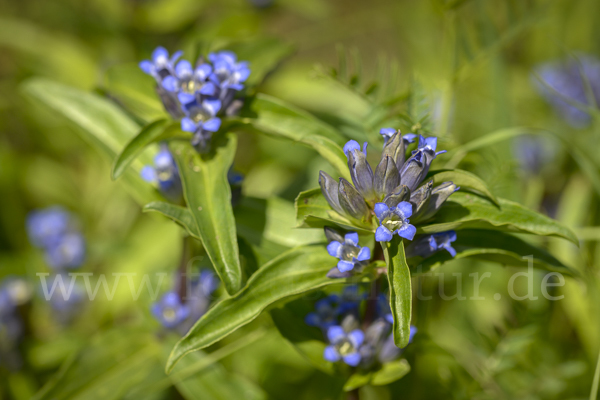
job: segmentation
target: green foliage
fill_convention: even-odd
[[[387,272],[390,291],[390,306],[394,320],[393,328],[394,342],[399,348],[403,348],[407,346],[409,342],[412,307],[412,291],[410,270],[406,260],[404,249],[403,239],[395,235],[391,242],[386,243],[382,243],[386,263],[388,267]]]

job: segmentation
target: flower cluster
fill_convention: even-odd
[[[200,317],[205,314],[209,307],[213,292],[219,287],[219,281],[212,271],[207,270],[203,270],[196,278],[184,283],[183,279],[178,279],[174,289],[164,294],[159,301],[153,304],[151,308],[152,315],[167,329],[176,330],[184,335]],[[184,290],[180,290],[182,284],[187,286]]]
[[[61,284],[66,278],[66,271],[81,267],[85,259],[85,241],[82,234],[76,227],[75,217],[61,207],[51,207],[46,209],[34,211],[29,214],[27,221],[27,229],[30,241],[35,246],[44,250],[45,258],[48,265],[54,270],[55,274],[50,277],[49,288],[54,288],[51,297],[47,299],[58,315],[59,321],[66,322],[73,317],[83,299],[83,290],[75,284],[68,292],[65,286]]]
[[[406,159],[406,149],[415,139],[415,135],[411,134],[402,136],[400,132],[390,128],[385,128],[380,131],[385,140],[381,159],[374,172],[367,161],[367,142],[362,147],[354,140],[349,141],[344,147],[352,180],[352,184],[342,177],[337,181],[323,171],[320,172],[319,182],[324,196],[329,204],[336,212],[352,221],[362,225],[369,223],[374,214],[380,222],[375,234],[376,241],[390,241],[394,234],[412,241],[416,233],[416,228],[412,223],[428,220],[436,213],[449,196],[459,188],[451,182],[445,182],[433,188],[433,179],[423,184],[433,160],[446,151],[436,151],[437,138],[418,136],[417,148],[411,152],[411,156]]]
[[[166,144],[162,144],[160,150],[156,155],[154,159],[154,166],[146,165],[140,172],[143,179],[148,182],[157,185],[160,191],[168,198],[174,201],[180,200],[182,196],[182,186],[177,166],[173,157]]]
[[[586,93],[586,86],[588,82],[596,104],[600,103],[600,60],[591,56],[580,56],[579,58],[565,61],[545,63],[537,67],[537,72],[543,82],[533,79],[537,89],[562,117],[571,125],[579,128],[587,126],[590,122],[590,115],[571,103],[575,102],[585,106],[592,106],[591,102]]]
[[[357,286],[349,286],[339,295],[331,295],[315,303],[315,312],[310,313],[306,316],[305,320],[308,325],[320,328],[327,339],[328,345],[324,351],[324,357],[327,361],[334,362],[342,361],[347,364],[354,367],[368,368],[397,359],[403,351],[394,345],[392,330],[393,320],[386,297],[381,294],[377,299],[376,312],[372,320],[365,324],[366,315],[361,315],[361,304],[365,300],[365,296],[359,294]],[[416,332],[416,327],[411,327],[410,342]]]
[[[199,152],[205,152],[209,150],[210,139],[213,133],[219,130],[221,123],[220,115],[233,115],[241,106],[241,101],[235,101],[235,95],[244,88],[244,83],[250,74],[250,70],[247,62],[238,62],[235,53],[228,51],[222,51],[208,54],[208,61],[200,58],[194,67],[188,60],[179,60],[183,53],[179,51],[169,57],[168,51],[162,47],[157,47],[152,54],[152,60],[144,60],[139,65],[144,72],[154,77],[157,83],[157,91],[167,111],[176,119],[181,119],[181,130],[193,133],[192,143]]]

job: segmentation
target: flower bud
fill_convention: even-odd
[[[385,155],[377,167],[374,176],[374,189],[377,196],[377,200],[381,200],[386,195],[392,192],[400,183],[400,176],[396,164],[390,155]]]
[[[414,213],[417,215],[421,209],[426,203],[430,196],[433,188],[433,180],[431,180],[420,187],[414,192],[410,195],[410,202],[413,206]]]
[[[417,214],[413,215],[412,220],[415,222],[419,222],[427,220],[433,217],[450,195],[459,189],[453,182],[445,182],[432,190],[429,199],[422,205]]]
[[[340,214],[344,215],[345,213],[340,205],[338,197],[338,182],[333,179],[333,178],[323,171],[320,171],[319,178],[319,184],[321,188],[323,194],[328,203],[334,210]]]
[[[384,198],[383,201],[388,207],[392,208],[397,206],[400,202],[408,200],[410,196],[410,192],[407,186],[403,185],[399,185]]]
[[[373,172],[371,167],[367,161],[365,153],[357,149],[347,151],[348,165],[351,177],[355,187],[362,195],[366,199],[374,199],[375,195],[373,188]]]
[[[404,141],[400,132],[398,131],[387,140],[385,145],[383,149],[382,158],[383,160],[386,156],[390,156],[397,166],[403,166],[405,159],[405,148]]]
[[[345,212],[347,214],[356,219],[361,220],[367,217],[369,211],[364,199],[361,195],[348,181],[341,177],[339,181],[338,197],[340,206]]]

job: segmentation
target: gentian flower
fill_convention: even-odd
[[[181,120],[181,130],[193,133],[192,144],[199,152],[203,153],[209,151],[209,143],[213,133],[219,130],[221,123],[221,119],[216,116],[221,108],[221,100],[212,100],[206,99],[199,103],[195,100],[183,105],[187,116]]]
[[[367,247],[361,247],[358,243],[358,234],[355,232],[350,232],[345,235],[343,242],[339,241],[332,241],[328,244],[327,249],[330,255],[341,260],[337,263],[337,267],[340,272],[347,272],[353,269],[357,263],[370,260],[370,249]]]
[[[452,257],[456,257],[456,251],[452,246],[452,242],[456,241],[457,235],[455,231],[447,231],[445,232],[436,233],[429,235],[425,235],[420,237],[406,247],[406,257],[412,257],[419,256],[425,258],[432,255],[440,250],[446,250]]]
[[[380,222],[380,226],[376,229],[375,238],[376,240],[382,242],[386,242],[391,240],[394,234],[398,234],[400,237],[412,240],[416,233],[416,228],[408,222],[410,222],[408,218],[412,215],[412,205],[408,202],[404,201],[399,203],[396,207],[390,207],[384,203],[377,203],[374,208],[375,213]]]
[[[65,210],[59,207],[53,207],[43,210],[34,211],[29,214],[27,221],[27,228],[29,237],[32,244],[44,250],[46,262],[53,268],[59,270],[67,268],[78,268],[84,263],[86,251],[84,238],[74,227],[73,217]]]
[[[212,82],[207,80],[212,72],[212,68],[209,64],[203,63],[194,69],[189,61],[185,60],[180,60],[175,68],[174,75],[170,75],[164,78],[161,84],[164,89],[170,92],[178,93],[189,96],[195,96],[197,94],[209,96],[215,96],[218,90],[217,86]],[[184,102],[189,104],[189,100]],[[188,100],[192,97],[187,97]],[[183,99],[186,99],[184,95]]]
[[[323,194],[328,203],[335,212],[362,226],[370,225],[373,213],[379,217],[381,226],[377,230],[379,238],[390,240],[394,232],[411,241],[417,229],[407,222],[412,214],[414,222],[423,221],[432,217],[446,200],[457,188],[452,182],[445,182],[434,188],[433,181],[422,184],[434,159],[446,151],[437,151],[437,139],[419,136],[417,149],[413,151],[411,156],[406,160],[406,147],[416,138],[413,134],[402,136],[400,132],[391,128],[383,128],[380,133],[384,136],[385,142],[380,161],[374,171],[367,161],[367,142],[361,147],[358,142],[351,140],[344,147],[352,183],[342,178],[337,181],[323,171],[320,172],[319,183]],[[381,224],[381,218],[385,219],[385,224]]]
[[[183,304],[178,294],[172,291],[170,291],[163,296],[159,302],[153,304],[151,310],[154,317],[161,322],[162,325],[167,328],[174,328],[187,319],[190,314],[190,310],[187,305]]]
[[[364,335],[363,331],[359,329],[355,329],[349,332],[345,332],[342,326],[335,325],[328,328],[327,335],[330,345],[325,348],[324,353],[324,357],[327,361],[334,362],[342,360],[347,364],[351,366],[357,366],[361,360],[359,349],[364,340]]]
[[[586,94],[586,87],[582,74],[586,78],[591,88],[592,94],[595,99],[596,103],[600,103],[600,60],[592,56],[580,56],[578,60],[572,60],[545,63],[536,68],[537,72],[544,83],[540,82],[537,78],[533,79],[536,88],[544,97],[549,104],[573,127],[580,128],[587,126],[590,122],[590,117],[587,112],[571,104],[567,99],[585,106],[592,106]]]
[[[152,54],[152,60],[145,60],[140,62],[139,66],[142,71],[154,77],[159,84],[160,84],[165,77],[174,75],[174,63],[180,58],[183,53],[182,51],[176,51],[169,59],[169,52],[163,47],[157,47]]]
[[[140,171],[141,177],[146,181],[158,185],[161,192],[171,199],[177,200],[181,198],[182,194],[182,186],[177,166],[174,159],[167,146],[164,143],[154,158],[154,167],[147,165]]]
[[[315,312],[312,312],[306,315],[305,319],[305,323],[310,326],[318,327],[322,329],[327,329],[332,326],[337,324],[337,318],[339,314],[339,308],[337,305],[339,302],[339,296],[335,295],[332,295],[320,300],[315,303]]]

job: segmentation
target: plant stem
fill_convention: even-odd
[[[182,251],[180,262],[178,269],[177,276],[178,281],[177,286],[177,292],[181,300],[185,300],[187,296],[188,278],[187,269],[188,263],[190,259],[191,253],[190,238],[186,236],[183,238]]]

